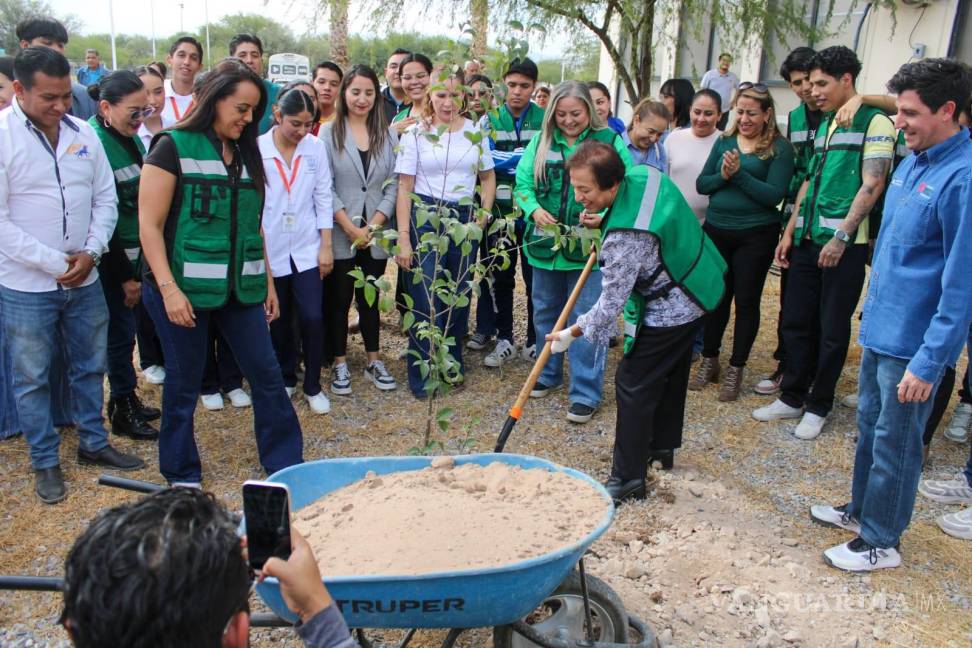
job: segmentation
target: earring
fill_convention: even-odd
[[[104,120],[106,127],[111,128],[111,122],[109,118],[105,116]]]

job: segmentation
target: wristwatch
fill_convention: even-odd
[[[100,254],[94,250],[90,249],[86,249],[82,251],[89,255],[92,259],[94,266],[99,266],[101,258]]]
[[[834,233],[834,238],[841,242],[845,244],[849,244],[851,239],[850,235],[840,229],[836,229]]]

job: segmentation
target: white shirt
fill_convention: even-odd
[[[49,292],[60,288],[55,278],[68,270],[67,255],[89,249],[101,254],[106,251],[117,221],[117,198],[112,170],[100,141],[90,124],[67,115],[60,121],[57,148],[53,150],[45,135],[32,124],[15,99],[10,108],[0,112],[0,286],[25,292]],[[93,270],[83,285],[89,285],[98,279],[97,271]]]
[[[144,123],[142,123],[137,131],[137,135],[142,142],[146,152],[150,150],[151,143],[155,135],[148,130]],[[164,109],[161,116],[162,124],[162,129],[169,128],[174,122],[166,115]]]
[[[162,113],[163,122],[174,123],[185,117],[193,101],[192,94],[182,95],[175,92],[171,80],[167,79],[164,82],[164,93],[165,95]]]
[[[695,214],[700,223],[704,223],[710,196],[697,193],[696,182],[718,137],[722,135],[722,131],[716,130],[707,138],[698,138],[689,127],[674,130],[666,138],[664,144],[669,166],[668,174],[678,187]]]
[[[292,273],[291,258],[299,273],[317,267],[317,257],[321,241],[320,230],[333,228],[332,192],[332,178],[325,143],[316,136],[308,134],[298,144],[289,167],[273,141],[275,128],[258,138],[267,184],[262,220],[267,255],[274,277],[286,276]],[[284,178],[292,186],[288,193]]]
[[[420,123],[407,128],[400,141],[400,149],[394,172],[415,177],[414,193],[438,200],[456,202],[462,198],[474,196],[478,172],[494,169],[494,163],[489,147],[488,138],[479,127],[466,118],[461,129],[454,132],[444,131],[434,143],[429,137],[436,138],[437,130],[426,131]],[[479,133],[483,136],[477,145],[467,138],[466,133]]]

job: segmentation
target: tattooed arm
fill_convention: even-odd
[[[854,236],[857,229],[871,211],[886,186],[888,175],[892,160],[888,158],[871,158],[863,161],[862,170],[862,183],[845,218],[839,228],[850,236]],[[846,246],[846,244],[833,237],[821,251],[818,261],[818,266],[823,268],[834,267],[838,264]]]

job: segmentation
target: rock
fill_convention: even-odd
[[[647,571],[643,563],[639,561],[634,561],[625,568],[624,575],[626,578],[633,579],[637,579],[645,575]]]
[[[649,598],[652,602],[660,604],[664,599],[664,593],[660,590],[654,589],[649,592]]]
[[[784,546],[794,547],[798,546],[799,542],[796,538],[788,537],[783,537],[780,541]]]
[[[802,635],[798,631],[794,630],[790,630],[783,635],[783,640],[789,643],[796,643],[802,641]]]
[[[883,641],[886,637],[886,632],[883,626],[875,625],[872,630],[872,635],[876,641]]]
[[[704,492],[700,485],[693,482],[688,484],[687,489],[693,496],[698,497],[703,497]]]
[[[755,562],[756,566],[763,566],[767,565],[770,561],[770,554],[764,554]]]
[[[859,644],[859,638],[852,635],[839,644],[839,648],[858,648]]]
[[[755,619],[758,625],[764,628],[770,628],[771,624],[771,619],[767,607],[763,606],[759,606],[755,611]]]
[[[658,644],[663,648],[667,648],[672,645],[673,641],[673,634],[671,628],[666,628],[657,636]]]
[[[738,606],[743,606],[751,604],[753,600],[753,596],[749,589],[743,587],[739,587],[732,591],[732,601]]]
[[[758,648],[773,648],[781,644],[781,636],[775,631],[771,627],[762,638],[758,640],[756,644]]]
[[[610,558],[604,565],[604,570],[607,575],[620,575],[624,568],[620,560],[616,558]]]
[[[696,613],[693,607],[689,605],[682,605],[676,608],[675,613],[676,618],[677,618],[689,626],[693,626],[696,621]]]
[[[644,546],[643,541],[639,540],[633,540],[628,543],[630,553],[635,554],[640,553]]]
[[[431,462],[431,467],[434,469],[452,469],[455,465],[455,459],[451,456],[438,456],[433,458]]]

